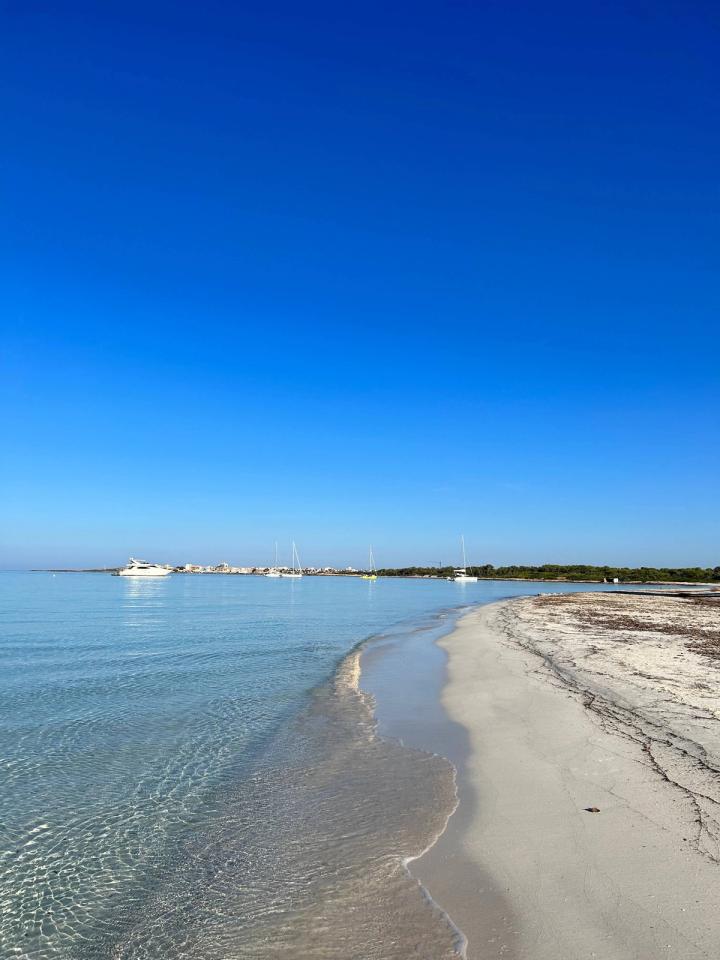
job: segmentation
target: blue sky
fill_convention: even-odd
[[[521,3],[206,4],[55,4],[52,11],[5,3],[2,13],[2,201],[0,275],[3,340],[0,564],[116,564],[130,554],[171,561],[265,562],[294,536],[305,563],[360,563],[372,541],[379,564],[457,562],[457,536],[464,531],[473,562],[720,563],[718,510],[720,338],[718,330],[720,17],[710,4]]]

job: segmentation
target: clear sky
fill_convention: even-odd
[[[116,564],[132,554],[164,561],[270,562],[276,538],[286,553],[294,536],[304,563],[361,563],[371,542],[379,565],[457,562],[458,534],[465,532],[471,562],[574,562],[714,565],[720,563],[720,332],[718,328],[720,228],[720,15],[715,4],[675,2],[191,3],[4,3],[0,11],[1,132],[0,307],[2,315],[0,565]]]

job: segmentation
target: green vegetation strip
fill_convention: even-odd
[[[547,564],[540,566],[507,566],[497,567],[487,565],[468,567],[467,574],[488,579],[519,579],[611,582],[616,579],[621,582],[684,582],[713,583],[720,582],[720,566],[709,568],[648,568],[620,568],[605,566]],[[451,577],[455,568],[449,567],[414,567],[383,569],[376,571],[383,576],[420,576]]]

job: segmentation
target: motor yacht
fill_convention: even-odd
[[[114,575],[128,577],[164,577],[172,572],[169,568],[161,565],[140,560],[130,557],[127,566],[118,570]]]

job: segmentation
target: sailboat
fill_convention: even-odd
[[[268,577],[277,578],[281,576],[278,566],[278,544],[275,540],[275,562],[273,567],[268,570],[264,575]]]
[[[464,535],[461,535],[461,539],[463,566],[455,569],[452,577],[448,578],[456,582],[463,583],[478,582],[478,577],[467,575],[467,568]]]
[[[370,547],[369,554],[369,573],[362,575],[362,579],[369,580],[376,580],[377,578],[376,568],[375,567],[373,554],[372,547]]]
[[[292,571],[283,571],[279,572],[279,576],[285,578],[301,578],[303,574],[298,555],[295,542],[293,540],[292,545]]]

